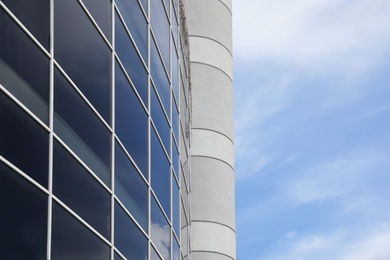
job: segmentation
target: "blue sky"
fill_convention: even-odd
[[[235,155],[236,185],[237,258],[241,260],[273,259],[379,259],[390,259],[390,0],[233,0],[235,112]]]

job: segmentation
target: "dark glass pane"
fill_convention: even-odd
[[[84,4],[102,31],[109,41],[111,41],[111,1],[107,0],[82,0]]]
[[[162,0],[152,0],[151,3],[151,18],[150,18],[153,31],[155,36],[165,64],[166,68],[170,69],[169,56],[169,52],[170,44],[169,46],[170,34],[170,28],[168,19],[163,5]]]
[[[168,153],[169,155],[170,147],[170,128],[165,115],[159,101],[157,96],[154,90],[154,88],[152,88],[151,101],[151,113],[153,121],[156,127],[160,137],[162,139],[164,146]]]
[[[143,13],[139,5],[137,0],[116,0],[116,5],[117,5],[126,24],[145,62],[147,62],[147,53],[148,41],[147,43],[148,37],[148,27],[147,22]]]
[[[151,184],[154,191],[163,208],[168,216],[170,212],[170,165],[165,153],[156,135],[155,131],[152,131],[151,138]]]
[[[49,49],[50,31],[50,0],[1,0],[11,11],[24,25],[40,42],[46,49]]]
[[[170,107],[170,87],[169,83],[168,78],[164,69],[155,44],[153,40],[151,40],[151,73],[153,80],[161,99],[165,109],[168,113],[169,115]]]
[[[161,260],[161,259],[153,247],[151,247],[151,255],[150,259],[153,260]]]
[[[94,234],[85,226],[76,219],[68,212],[57,203],[53,201],[52,230],[52,244],[51,255],[52,259],[92,260],[106,260],[110,259],[110,247],[106,244]]]
[[[160,208],[154,198],[152,196],[151,209],[151,238],[160,253],[164,259],[170,259],[170,227]]]
[[[76,160],[56,141],[54,142],[53,183],[53,190],[55,195],[106,238],[110,240],[111,212],[111,196]]]
[[[172,175],[172,225],[177,235],[179,235],[180,227],[179,223],[180,225],[179,216],[180,218],[179,211],[179,188],[177,183],[174,177]]]
[[[48,133],[23,111],[13,102],[0,91],[0,155],[12,163],[39,183],[45,187],[47,187],[48,179]]]
[[[148,131],[147,127],[148,123],[147,116],[141,104],[123,73],[123,72],[116,63],[115,84],[115,116],[116,132],[121,141],[132,157],[144,176],[147,178],[148,174]]]
[[[147,103],[148,105],[147,73],[142,62],[140,57],[137,52],[124,27],[117,14],[116,16],[115,25],[115,31],[116,35],[115,44],[116,51],[122,63],[135,87],[142,100],[147,107]]]
[[[172,45],[173,52],[172,59],[172,84],[176,100],[178,100],[179,96],[179,83],[178,72],[179,74],[178,65],[178,57],[174,46]]]
[[[148,247],[146,238],[133,222],[118,204],[116,202],[115,207],[115,247],[128,259],[147,259],[148,252],[147,254]]]
[[[172,260],[180,260],[180,249],[178,243],[176,239],[173,239],[173,253]]]
[[[115,253],[114,256],[114,260],[122,260],[122,258],[118,255],[120,254]]]
[[[102,181],[109,186],[110,182],[110,159],[111,155],[110,150],[111,136],[108,130],[62,75],[57,69],[55,69],[54,82],[55,86],[54,97],[54,108],[55,112],[54,119],[54,130],[58,135],[83,161],[92,170],[93,170]]]
[[[4,164],[0,162],[0,206],[1,210],[0,217],[0,259],[46,259],[47,230],[47,196],[40,191],[19,175]]]
[[[61,0],[55,0],[55,57],[57,61],[78,87],[107,122],[110,123],[110,108],[111,92],[110,88],[111,74],[110,67],[111,55],[108,47],[80,6],[77,1]]]
[[[179,138],[179,113],[175,103],[173,99],[172,102],[172,129],[177,141]]]
[[[172,165],[177,178],[179,178],[179,157],[178,150],[176,146],[175,142],[172,142],[172,148],[173,146],[172,153]]]
[[[115,192],[117,196],[130,213],[131,213],[140,225],[147,231],[148,223],[148,190],[146,185],[137,171],[120,146],[116,143],[115,152]]]
[[[11,19],[0,7],[0,84],[1,84],[44,122],[48,124],[48,109],[49,87],[49,61],[42,52],[32,41]],[[31,1],[18,1],[15,2],[29,2]],[[13,1],[8,2],[13,3]]]

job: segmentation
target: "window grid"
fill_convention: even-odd
[[[170,152],[166,151],[150,113],[150,88],[155,86],[151,85],[152,78],[150,72],[150,42],[155,37],[150,22],[150,6],[146,12],[142,4],[137,0],[142,12],[146,17],[148,28],[148,56],[147,65],[143,60],[140,52],[135,44],[137,53],[146,69],[148,77],[147,87],[148,91],[148,108],[143,102],[125,69],[125,75],[136,94],[138,100],[142,105],[148,117],[148,165],[149,181],[141,174],[140,170],[115,133],[115,60],[124,69],[115,51],[115,12],[117,12],[132,42],[135,43],[120,13],[114,2],[110,0],[111,10],[111,34],[112,42],[110,43],[82,1],[78,1],[80,7],[109,48],[111,53],[111,62],[110,66],[111,74],[111,106],[110,104],[111,122],[106,122],[99,113],[66,73],[54,58],[54,8],[55,0],[50,0],[50,48],[49,53],[7,7],[0,0],[0,5],[30,39],[36,44],[49,59],[50,77],[49,82],[49,127],[44,123],[22,103],[9,92],[4,86],[0,85],[0,91],[4,93],[49,133],[49,143],[48,190],[0,155],[0,160],[41,190],[48,195],[48,221],[47,244],[47,259],[51,257],[52,202],[56,202],[97,236],[111,247],[111,259],[117,254],[124,258],[122,254],[114,245],[115,230],[114,225],[114,206],[116,201],[144,235],[148,238],[149,244],[148,256],[150,257],[151,245],[161,258],[161,254],[150,237],[151,201],[152,196],[156,199],[158,206],[169,224],[171,234],[170,241],[171,258],[173,258],[173,238],[177,241],[180,246],[181,242],[173,228],[172,223],[164,211],[150,184],[150,137],[152,128],[155,130],[160,143],[169,159],[170,167],[170,203],[172,203],[172,180],[177,181],[179,189],[179,201],[183,200],[182,188],[172,165],[173,146],[187,145],[177,140],[172,129],[172,122],[168,120],[170,131]],[[98,118],[101,123],[107,128],[111,135],[111,183],[109,187],[80,159],[54,131],[54,68],[59,70],[71,86]],[[60,143],[71,156],[77,160],[101,185],[111,196],[111,237],[109,241],[53,194],[53,144],[54,140]],[[148,214],[149,226],[145,232],[132,215],[115,194],[115,142],[119,143],[128,158],[134,165],[138,173],[146,184],[148,188]],[[179,99],[173,94],[172,85],[172,55],[169,55],[170,67],[168,71],[163,60],[158,44],[156,43],[158,53],[168,79],[170,98],[170,106],[174,105],[178,108]],[[175,37],[169,37],[170,50],[177,53]],[[172,2],[168,7],[163,3],[165,14],[169,17],[170,9],[176,7]],[[165,115],[169,114],[169,120],[173,115],[172,108],[167,111],[161,106]],[[179,155],[179,166],[185,158],[180,158],[181,152],[177,148]],[[172,36],[172,21],[169,20],[170,33]],[[181,59],[178,59],[178,69],[182,66]],[[179,125],[181,125],[181,112],[179,108]],[[172,217],[173,210],[171,205],[169,213]],[[176,10],[171,18],[176,19]],[[156,91],[160,103],[161,101],[160,94]]]

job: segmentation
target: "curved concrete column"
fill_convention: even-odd
[[[186,0],[185,4],[190,46],[190,59],[192,94],[191,153],[191,254],[193,260],[224,259],[236,259],[235,210],[234,181],[233,108],[233,80],[231,0]]]

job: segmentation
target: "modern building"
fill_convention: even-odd
[[[235,259],[233,122],[231,0],[0,0],[0,259],[195,259]]]

